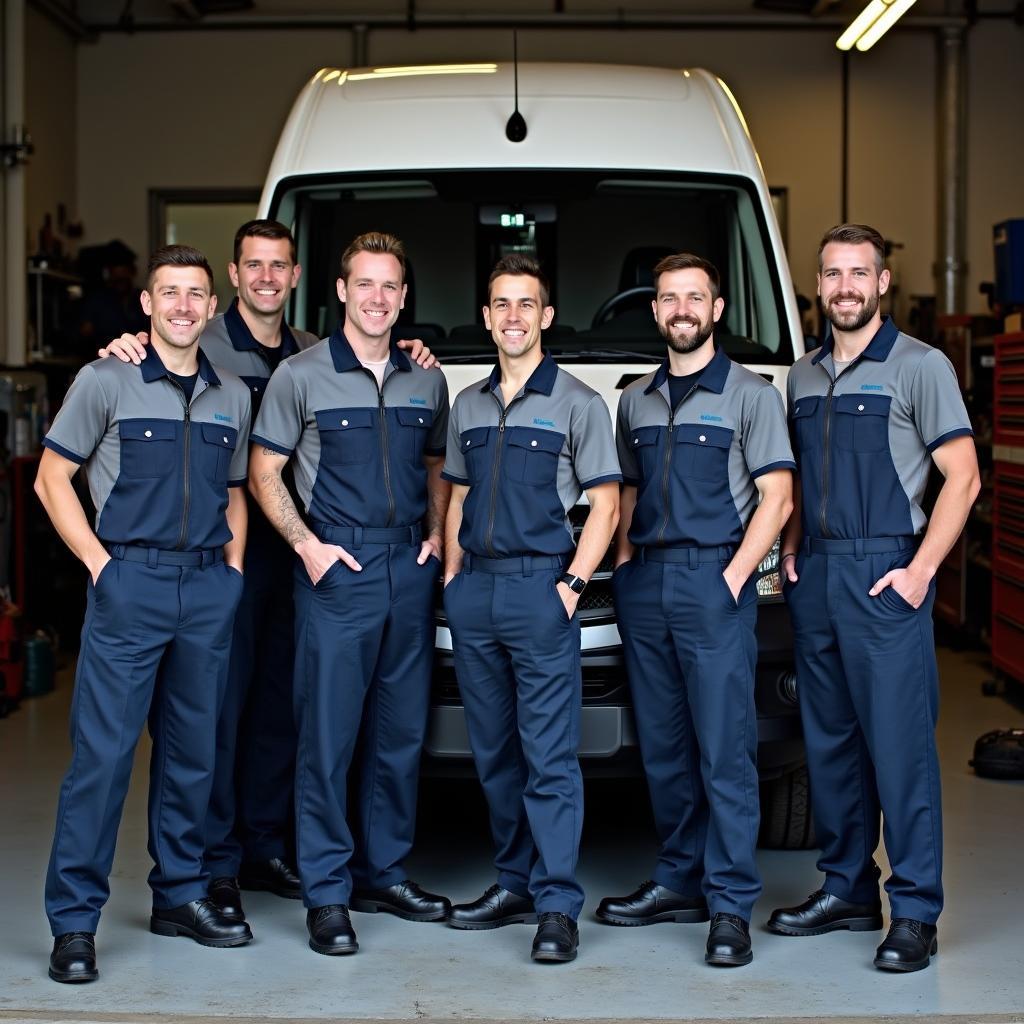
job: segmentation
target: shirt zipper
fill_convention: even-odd
[[[183,499],[181,523],[176,551],[184,548],[187,538],[187,530],[190,507],[190,452],[191,448],[190,411],[190,402],[185,395],[184,390],[178,382],[170,380],[179,393],[183,406],[184,414],[183,427],[184,431],[183,446],[184,458]],[[196,387],[200,383],[197,378]]]
[[[372,379],[378,393],[378,402],[380,425],[380,444],[385,490],[387,496],[389,511],[385,526],[390,526],[394,520],[395,504],[390,472],[390,465],[388,457],[388,435],[386,411],[384,400],[383,389],[391,375],[386,376],[382,383],[378,384],[375,375],[363,366],[363,371]]]
[[[829,376],[830,382],[826,397],[825,411],[823,429],[822,496],[819,512],[819,525],[823,537],[831,536],[827,523],[827,508],[830,477],[830,445],[832,418],[832,403],[834,389],[840,378],[855,366],[862,357],[858,357],[833,378],[825,367],[821,366],[822,370]]]
[[[664,515],[663,521],[656,540],[659,546],[663,543],[670,516],[669,500],[670,496],[669,478],[671,463],[671,457],[674,445],[674,419],[677,411],[696,389],[698,385],[695,381],[674,409],[658,388],[657,392],[665,401],[669,408],[668,428],[663,465],[662,492]]]
[[[503,406],[492,389],[491,394],[500,409],[498,428],[497,450],[492,468],[491,490],[488,523],[485,538],[485,546],[491,557],[496,557],[497,553],[493,545],[493,537],[495,524],[497,491],[497,479],[503,455],[503,439],[506,419],[512,406],[524,396],[520,395],[513,398],[507,406]]]

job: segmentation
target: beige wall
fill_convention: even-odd
[[[259,186],[292,99],[313,68],[351,63],[351,38],[346,31],[236,32],[110,35],[78,50],[78,199],[91,242],[117,235],[141,252],[147,249],[147,188],[175,186]],[[523,60],[565,59],[707,67],[727,80],[745,111],[770,184],[789,187],[790,259],[798,290],[813,294],[816,240],[840,215],[841,64],[830,33],[736,32],[609,32],[521,32],[519,53]],[[901,296],[933,292],[935,184],[935,47],[929,34],[894,33],[872,52],[852,56],[849,217],[871,222],[906,247],[897,256]],[[991,277],[991,223],[1010,215],[1024,216],[1024,134],[1012,126],[1011,107],[1024,92],[1021,32],[1004,23],[979,25],[970,36],[969,305],[980,310],[977,281]],[[506,31],[376,32],[369,39],[370,63],[509,58],[511,46]]]
[[[57,203],[64,202],[70,219],[76,219],[77,203],[76,159],[77,151],[76,137],[77,127],[75,99],[77,86],[77,48],[71,39],[48,19],[26,4],[25,19],[25,121],[31,133],[35,150],[26,173],[26,222],[30,238],[30,254],[36,250],[38,234],[46,213],[51,213],[55,225]]]

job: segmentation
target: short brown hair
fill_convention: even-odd
[[[162,247],[156,250],[150,258],[147,271],[147,291],[151,291],[154,278],[159,269],[166,266],[175,267],[194,267],[204,270],[209,282],[210,295],[214,294],[214,279],[212,269],[207,259],[198,249],[188,246],[175,244]]]
[[[867,225],[847,223],[835,226],[825,233],[819,245],[818,252],[818,265],[819,273],[823,268],[823,250],[828,244],[835,243],[853,245],[857,245],[869,242],[875,250],[876,272],[880,274],[884,266],[885,254],[885,241],[882,235],[875,229]]]
[[[716,267],[708,260],[696,255],[688,253],[679,253],[664,257],[655,266],[652,271],[655,290],[657,291],[660,276],[665,273],[689,269],[699,269],[705,272],[709,280],[712,300],[716,301],[720,295],[720,276]]]
[[[245,222],[237,231],[234,239],[233,256],[233,262],[237,265],[240,261],[242,245],[246,237],[256,237],[274,240],[286,239],[289,243],[292,263],[296,263],[296,248],[294,238],[289,228],[285,225],[277,221],[268,219],[256,219]]]
[[[488,300],[490,300],[491,287],[496,279],[501,276],[529,276],[534,278],[538,281],[542,305],[548,306],[550,298],[550,289],[548,280],[539,263],[531,257],[522,253],[510,253],[497,261],[488,279]]]
[[[396,258],[400,266],[403,282],[406,274],[406,257],[403,243],[395,236],[388,233],[371,231],[357,236],[348,246],[343,253],[341,259],[341,278],[346,281],[351,271],[351,263],[355,256],[362,252],[377,254],[390,255]]]

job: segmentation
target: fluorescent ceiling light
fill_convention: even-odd
[[[916,0],[871,0],[843,33],[836,42],[836,47],[847,52],[855,45],[858,50],[865,51],[875,44],[912,5]]]

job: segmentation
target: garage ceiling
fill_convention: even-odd
[[[557,15],[623,15],[629,18],[661,15],[733,18],[740,16],[767,19],[787,15],[797,20],[827,16],[831,19],[851,18],[862,7],[865,0],[645,0],[627,5],[621,0],[28,0],[34,6],[63,11],[92,29],[142,28],[159,23],[163,28],[175,23],[231,21],[233,25],[272,19],[280,26],[289,21],[299,28],[311,20],[345,20],[361,15],[375,22],[387,17],[410,18],[451,15],[535,17]],[[908,18],[961,14],[970,6],[1002,13],[1013,7],[1012,0],[972,3],[955,0],[918,0]]]

